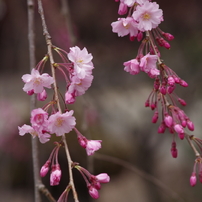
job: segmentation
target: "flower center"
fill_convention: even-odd
[[[145,12],[142,16],[143,20],[149,20],[151,18],[150,14],[146,13]]]
[[[59,117],[59,119],[58,117],[55,123],[55,124],[57,127],[61,127],[62,126],[64,121],[62,117]]]
[[[41,84],[42,80],[41,82],[41,78],[36,78],[34,81],[34,85],[38,85],[37,86]]]

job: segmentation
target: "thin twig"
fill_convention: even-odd
[[[144,179],[149,181],[151,182],[163,190],[169,196],[175,200],[179,202],[185,202],[185,200],[174,191],[167,186],[159,180],[153,176],[139,169],[130,163],[118,158],[111,156],[98,153],[95,153],[95,158],[110,162],[121,166],[129,170],[130,170],[138,175]]]
[[[41,17],[43,29],[43,33],[45,37],[48,50],[48,56],[49,54],[51,68],[52,74],[54,81],[54,98],[57,104],[58,109],[61,114],[62,112],[62,111],[59,100],[57,84],[56,77],[55,68],[54,64],[55,64],[52,51],[53,46],[52,44],[51,37],[48,31],[45,19],[42,2],[41,0],[38,0],[38,10]],[[76,190],[74,184],[74,182],[72,170],[72,162],[69,150],[67,144],[65,134],[62,136],[65,147],[65,150],[66,154],[68,163],[69,177],[69,185],[71,186],[75,202],[79,202]]]
[[[30,73],[32,69],[35,68],[36,63],[35,56],[35,40],[34,21],[34,0],[27,0],[28,18],[28,36],[29,50],[30,68]],[[32,139],[32,157],[33,165],[34,183],[34,188],[35,198],[35,202],[40,202],[41,200],[40,194],[38,189],[37,186],[42,183],[39,175],[39,170],[38,145],[37,138]],[[33,110],[35,107],[36,109],[36,96],[34,95],[32,95],[30,101],[30,110]]]

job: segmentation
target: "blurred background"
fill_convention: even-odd
[[[102,186],[98,202],[124,202],[128,201],[145,202],[168,202],[175,201],[202,202],[202,184],[198,183],[193,189],[188,182],[193,169],[195,157],[186,140],[182,141],[177,140],[177,146],[179,154],[177,159],[173,159],[170,154],[172,137],[168,132],[158,135],[157,130],[159,123],[155,124],[150,123],[154,112],[143,106],[152,88],[153,80],[143,73],[133,76],[123,71],[123,63],[135,57],[140,44],[136,41],[132,42],[127,37],[121,38],[111,31],[111,23],[119,17],[117,13],[119,4],[111,0],[69,0],[70,9],[74,32],[77,39],[77,44],[80,48],[87,47],[88,51],[93,54],[93,62],[95,67],[93,71],[94,79],[92,86],[82,98],[78,98],[75,104],[69,107],[75,110],[75,115],[77,119],[77,128],[90,139],[103,139],[102,149],[96,153],[118,158],[131,164],[128,164],[98,155],[94,157],[86,157],[86,152],[78,145],[74,131],[66,136],[68,141],[73,161],[80,162],[80,165],[91,170],[95,175],[106,171],[111,177],[111,182]],[[0,0],[0,111],[0,201],[34,202],[31,150],[31,138],[28,134],[23,137],[19,136],[17,127],[29,122],[30,112],[29,101],[30,97],[22,91],[23,83],[21,79],[22,75],[29,72],[29,65],[27,15],[27,5],[26,0]],[[202,84],[202,56],[202,20],[201,16],[202,8],[202,1],[194,0],[172,0],[168,1],[157,1],[164,13],[164,20],[159,27],[164,31],[172,34],[176,37],[171,43],[171,50],[160,49],[164,62],[189,84],[189,88],[177,87],[177,94],[187,102],[185,112],[195,124],[195,135],[201,138],[202,102],[201,88]],[[61,2],[57,0],[43,0],[45,14],[49,30],[53,40],[53,44],[68,51],[70,44],[64,18],[61,12]],[[56,199],[60,196],[68,182],[67,164],[63,149],[61,149],[59,159],[63,174],[60,185],[56,187],[49,187],[49,174],[42,179],[45,184]],[[37,62],[41,60],[47,51],[41,25],[41,20],[35,7],[36,54]],[[80,201],[85,202],[91,201],[84,181],[78,172],[74,171],[76,186]],[[54,146],[53,142],[58,139],[53,139],[44,145],[40,144],[40,165],[42,166],[48,158]],[[156,180],[160,181],[164,185],[157,185]],[[62,86],[63,78],[58,77]],[[68,201],[73,201],[70,193]],[[43,196],[43,202],[48,200]]]

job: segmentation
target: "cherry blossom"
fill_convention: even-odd
[[[93,65],[92,61],[93,57],[92,54],[89,54],[86,48],[83,48],[82,51],[79,47],[75,46],[70,48],[70,51],[67,56],[72,63],[73,61],[74,67],[74,73],[72,73],[78,77],[78,78],[82,79],[88,75],[92,73]]]
[[[159,5],[155,2],[151,2],[147,1],[142,5],[141,6],[139,5],[137,6],[135,11],[133,12],[132,16],[138,23],[138,28],[139,30],[145,32],[143,31],[148,31],[152,29],[157,27],[163,20],[163,12],[160,8],[159,10]]]
[[[76,76],[73,76],[71,79],[71,83],[68,89],[68,93],[71,94],[72,94],[73,98],[75,96],[79,96],[84,94],[86,90],[90,87],[93,79],[94,78],[93,75],[89,75],[85,77],[86,78],[81,79]]]
[[[73,115],[73,110],[70,111],[62,114],[59,112],[56,113],[51,115],[48,120],[49,123],[48,126],[49,131],[53,134],[54,133],[58,136],[62,136],[63,134],[68,133],[73,129],[76,124],[75,117],[71,116]]]
[[[39,133],[38,131],[34,130],[34,128],[28,125],[25,124],[21,127],[18,126],[19,134],[19,135],[23,136],[27,133],[30,133],[34,139],[37,135],[39,139],[39,140],[41,143],[45,143],[50,140],[50,136],[51,138],[50,134],[49,134],[45,132],[43,132]]]
[[[93,153],[101,148],[101,144],[102,140],[88,140],[86,145],[86,149],[87,155],[92,155]]]
[[[112,29],[113,32],[118,34],[118,36],[122,37],[128,35],[129,33],[131,37],[136,37],[138,33],[137,24],[137,23],[132,17],[129,17],[125,18],[119,18],[118,21],[113,22],[111,23]]]
[[[32,110],[31,114],[31,118],[30,121],[32,125],[32,126],[36,131],[41,132],[47,130],[47,128],[48,120],[47,122],[48,117],[48,113],[41,108],[37,108],[37,109]]]
[[[130,73],[131,75],[135,75],[139,73],[140,71],[139,63],[137,59],[132,59],[132,60],[125,62],[124,63],[125,68],[124,69],[125,71]]]
[[[157,55],[150,55],[150,53],[148,53],[148,54],[141,58],[140,63],[140,69],[146,73],[148,73],[151,77],[154,76],[159,75],[160,73],[158,69],[156,68],[156,64],[158,57]]]
[[[53,84],[54,80],[50,75],[46,73],[40,74],[38,70],[34,69],[32,69],[31,74],[26,74],[22,76],[22,79],[25,84],[23,88],[23,90],[29,94],[36,93],[42,93],[44,89],[44,87],[49,88],[51,88],[51,84]],[[30,93],[31,92],[33,93]]]

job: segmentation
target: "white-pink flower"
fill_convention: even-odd
[[[30,121],[32,125],[32,126],[36,131],[41,132],[47,130],[48,120],[47,122],[48,117],[48,113],[41,108],[37,108],[37,109],[32,110],[31,114],[31,118]]]
[[[49,134],[45,132],[41,132],[41,133],[35,130],[34,129],[34,128],[28,125],[24,124],[22,127],[18,127],[19,131],[19,135],[23,136],[27,133],[30,133],[34,139],[37,135],[39,139],[39,140],[41,143],[45,143],[50,140],[50,136],[51,138],[50,134]]]
[[[87,140],[86,149],[87,155],[92,155],[93,153],[101,148],[101,144],[102,140]]]
[[[150,53],[148,53],[148,54],[141,58],[140,63],[140,69],[146,73],[147,73],[151,76],[155,76],[160,74],[159,70],[156,68],[156,64],[158,57],[155,55],[150,55]]]
[[[75,96],[79,96],[84,94],[86,90],[90,87],[93,79],[93,75],[88,75],[82,79],[78,78],[77,76],[73,76],[71,79],[71,83],[68,89],[68,93],[71,94],[73,93],[74,94],[73,98]]]
[[[118,21],[113,22],[111,23],[112,29],[113,32],[118,34],[118,36],[122,37],[126,35],[130,34],[131,37],[136,37],[138,33],[137,24],[137,23],[132,17],[129,17],[125,18],[119,18]]]
[[[132,59],[132,60],[125,62],[124,63],[124,67],[125,65],[124,69],[125,71],[131,73],[129,74],[135,75],[139,73],[140,71],[139,63],[137,59]]]
[[[22,79],[25,84],[23,88],[24,91],[28,93],[31,92],[38,93],[42,93],[44,89],[44,87],[49,88],[51,88],[51,85],[54,81],[53,77],[46,73],[40,74],[38,70],[34,69],[32,69],[31,74],[26,74],[22,76]]]
[[[57,136],[61,136],[66,133],[68,133],[74,128],[76,124],[76,120],[74,116],[72,116],[73,114],[73,110],[70,111],[62,114],[59,112],[56,113],[51,115],[48,120],[49,124],[48,123],[48,128],[51,133],[55,133]]]
[[[132,16],[134,19],[134,20],[138,22],[138,29],[143,32],[146,31],[148,31],[152,29],[157,27],[163,20],[163,12],[160,8],[159,10],[159,6],[156,2],[152,2],[146,1],[144,4],[140,5],[137,6],[135,11],[133,12]]]
[[[88,75],[92,73],[92,69],[94,68],[92,61],[93,57],[92,54],[88,53],[87,49],[85,48],[82,49],[82,51],[79,47],[75,46],[70,48],[70,51],[67,56],[68,56],[69,60],[74,63],[74,73],[72,73],[78,77],[78,78],[82,79]]]

